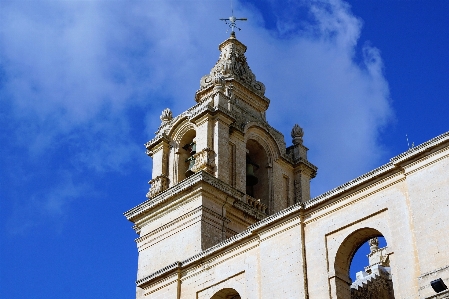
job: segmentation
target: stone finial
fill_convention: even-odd
[[[173,119],[172,111],[168,108],[167,108],[163,110],[161,115],[160,118],[163,123],[170,121],[172,119]]]
[[[304,132],[302,128],[297,124],[295,124],[291,132],[292,141],[294,145],[301,144],[302,144],[303,140],[302,138],[304,134]]]
[[[377,237],[373,238],[368,240],[368,241],[370,248],[370,252],[373,252],[378,250],[379,249],[378,244],[379,246],[379,242]]]

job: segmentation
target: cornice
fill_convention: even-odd
[[[396,173],[396,175],[393,175],[379,181],[372,185],[369,185],[354,192],[350,192],[345,196],[340,197],[322,203],[322,205],[315,205],[306,207],[306,202],[304,205],[306,210],[308,210],[305,215],[309,219],[304,221],[306,225],[319,219],[331,214],[335,212],[351,205],[358,201],[359,201],[392,186],[405,180],[405,178],[401,173]],[[327,209],[324,213],[317,215],[319,212]],[[344,203],[342,202],[349,200],[348,202]],[[392,178],[396,176],[396,179]]]
[[[315,206],[337,196],[341,196],[341,195],[349,190],[368,182],[390,171],[397,171],[397,168],[390,162],[383,165],[354,179],[337,187],[326,192],[304,203],[305,209],[310,207]]]
[[[214,113],[217,109],[212,106],[212,99],[208,97],[203,101],[191,107],[179,115],[175,117],[170,120],[163,122],[156,132],[155,131],[156,136],[145,144],[145,146],[149,151],[157,144],[162,140],[166,140],[169,141],[169,136],[174,128],[176,127],[179,122],[186,118],[190,121],[192,121],[207,112]]]
[[[143,278],[136,281],[136,285],[139,287],[143,287],[146,284],[151,281],[156,277],[160,276],[164,274],[172,272],[174,270],[176,270],[181,269],[182,263],[180,262],[176,262],[174,263],[169,265]]]
[[[182,181],[178,184],[164,191],[153,198],[145,201],[137,206],[125,212],[124,215],[129,221],[136,222],[142,216],[168,200],[177,194],[192,187],[197,184],[204,182],[212,186],[228,195],[237,199],[241,201],[244,196],[244,194],[236,189],[216,178],[210,174],[204,171],[199,171],[186,179]]]
[[[396,172],[403,172],[403,168],[406,164],[406,161],[410,161],[417,158],[421,154],[447,142],[449,143],[449,132],[446,132],[401,154],[391,158],[389,162],[352,180],[326,192],[314,198],[309,201],[305,202],[305,209],[319,204],[330,199],[341,195],[349,190],[360,186],[375,179],[386,175],[386,173],[391,171]]]
[[[442,160],[449,157],[449,146],[447,146],[437,151],[425,156],[420,158],[409,164],[403,166],[404,170],[404,174],[407,175],[407,176],[419,171],[424,168],[425,168]],[[442,153],[446,152],[446,154]]]
[[[390,159],[390,162],[396,165],[397,165],[411,159],[428,150],[431,148],[449,141],[449,131],[448,131],[432,139],[417,146],[413,147],[407,151],[396,156]]]
[[[318,170],[318,167],[314,165],[307,160],[301,157],[298,158],[300,159],[296,159],[293,166],[296,172],[297,171],[302,171],[306,170],[306,171],[310,172],[311,179],[312,177],[313,179],[316,175]]]

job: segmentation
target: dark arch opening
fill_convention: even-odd
[[[366,240],[356,251],[352,258],[350,265],[349,275],[352,281],[356,281],[356,273],[364,269],[368,264],[368,256],[370,252],[370,246],[368,240]],[[378,237],[379,243],[378,247],[383,248],[387,246],[386,240],[383,236],[379,236],[381,237]]]
[[[237,291],[235,289],[231,288],[224,288],[219,291],[212,296],[211,299],[241,299],[241,297]]]
[[[192,155],[191,146],[188,145],[195,143],[196,131],[192,129],[185,133],[181,140],[179,144],[178,155],[178,165],[177,169],[178,171],[177,178],[179,182],[191,175],[192,173],[188,171],[189,167],[192,163]]]
[[[389,264],[389,257],[387,247],[382,245],[386,244],[385,239],[380,232],[372,228],[362,228],[349,235],[342,243],[337,252],[334,265],[336,274],[335,285],[337,298],[352,299],[367,298],[390,299],[394,299],[394,295]],[[365,262],[361,268],[357,269],[360,265],[354,267],[354,263],[365,253],[366,246],[369,246],[367,256],[365,256]],[[354,277],[350,277],[350,271],[352,265],[356,271]],[[381,237],[381,242],[378,241]]]
[[[269,196],[268,164],[268,157],[264,148],[256,141],[251,139],[248,140],[246,145],[247,153],[246,183],[246,194],[261,200],[261,202],[268,206]],[[250,179],[253,175],[256,179]]]

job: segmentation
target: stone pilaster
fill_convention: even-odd
[[[227,116],[220,113],[215,116],[214,123],[214,131],[213,146],[216,156],[215,161],[216,159],[216,177],[221,180],[231,185],[230,178],[230,170],[229,165],[231,158],[231,154],[229,151],[229,127],[233,120]]]
[[[196,128],[196,135],[201,137],[196,138],[196,151],[198,152],[203,150],[207,148],[212,149],[213,147],[213,117],[210,113],[206,113],[191,121],[195,122]]]
[[[161,140],[150,148],[147,148],[147,153],[153,160],[152,180],[148,181],[151,186],[147,195],[148,198],[151,198],[155,196],[168,188],[169,184],[168,173],[168,166],[169,144],[168,140],[165,136],[160,139]]]

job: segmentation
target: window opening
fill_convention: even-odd
[[[254,172],[258,169],[259,169],[259,166],[251,160],[251,158],[247,154],[246,161],[246,187],[247,191],[246,193],[252,197],[254,197],[254,186],[258,183],[258,179]]]
[[[351,295],[351,299],[371,298],[388,299],[394,299],[394,295],[389,257],[387,250],[386,242],[384,237],[374,237],[364,242],[357,250],[353,256],[350,268],[350,276],[352,281],[353,281],[350,287]]]
[[[185,177],[187,178],[188,177],[194,173],[192,170],[193,167],[195,163],[195,158],[194,156],[196,152],[196,144],[194,139],[193,141],[183,146],[183,149],[187,151],[189,156],[185,160],[185,161],[187,164],[187,169],[185,173]]]

